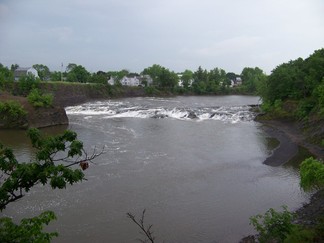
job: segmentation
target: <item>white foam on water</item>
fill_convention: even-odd
[[[107,101],[108,102],[103,102],[87,103],[82,105],[66,107],[67,114],[72,115],[85,115],[85,119],[90,119],[94,116],[104,115],[102,119],[117,118],[135,118],[146,119],[150,118],[161,119],[167,119],[190,120],[201,121],[212,120],[232,123],[245,122],[250,121],[254,119],[254,114],[249,111],[250,106],[237,106],[207,107],[190,109],[192,108],[163,108],[159,107],[153,108],[148,108],[135,105],[127,107],[127,103]]]

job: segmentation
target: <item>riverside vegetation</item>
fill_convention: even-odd
[[[308,138],[308,141],[324,149],[324,132],[323,128],[324,120],[324,48],[316,51],[305,60],[301,58],[280,65],[273,70],[271,74],[263,82],[259,83],[258,92],[263,101],[261,108],[264,114],[258,117],[259,120],[277,120],[293,122],[297,123],[298,125]],[[293,222],[297,214],[288,211],[286,207],[283,207],[283,212],[277,212],[273,209],[269,209],[264,215],[257,215],[250,218],[251,223],[259,234],[256,238],[261,242],[321,242],[324,238],[323,230],[324,226],[324,211],[319,211],[317,216],[312,225],[308,225],[301,223],[297,224]],[[324,169],[323,158],[309,158],[301,163],[300,168],[301,186],[304,190],[317,189],[322,189],[324,185]]]
[[[154,65],[143,72],[152,75],[157,74],[155,81],[156,86],[144,88],[145,92],[152,94],[180,93],[193,94],[214,94],[242,92],[259,94],[263,101],[261,108],[264,113],[257,119],[277,119],[298,122],[302,128],[309,136],[309,141],[324,148],[323,124],[324,116],[324,49],[316,51],[305,60],[300,58],[277,66],[268,77],[259,68],[246,68],[242,74],[243,86],[229,91],[228,79],[229,75],[218,69],[209,72],[200,68],[194,73],[187,71],[184,75],[194,79],[191,87],[185,83],[183,87],[177,87],[174,73],[158,65]],[[40,183],[45,184],[49,183],[54,188],[63,188],[68,184],[73,184],[84,179],[83,169],[88,168],[88,163],[99,154],[95,153],[89,157],[83,148],[82,142],[78,141],[76,134],[70,131],[54,137],[43,137],[38,130],[31,129],[28,133],[33,145],[37,149],[35,162],[27,163],[18,162],[11,150],[0,144],[0,169],[2,173],[1,177],[0,198],[0,209],[4,210],[6,205],[20,198],[35,185]],[[316,242],[324,239],[323,231],[324,225],[323,215],[321,215],[312,226],[294,223],[295,214],[283,206],[283,212],[277,212],[273,209],[269,209],[264,215],[258,215],[251,217],[251,223],[260,234],[256,237],[261,242]],[[58,234],[43,232],[43,225],[56,218],[53,212],[45,212],[40,215],[31,219],[23,219],[19,225],[8,218],[0,218],[0,241],[5,242],[30,240],[37,242],[48,242]],[[1,65],[0,85],[2,90],[29,96],[30,102],[36,106],[50,106],[53,101],[43,91],[39,91],[39,81],[35,80],[26,84],[23,80],[19,82],[20,87],[14,84],[11,71]],[[307,190],[311,188],[321,189],[324,185],[324,167],[322,159],[308,158],[301,165],[301,186]],[[106,73],[98,73],[92,76],[85,73],[83,69],[77,65],[71,65],[67,74],[67,80],[77,80],[84,83],[88,80],[80,77],[90,77],[108,89],[107,94],[113,95],[123,89],[118,83],[112,87],[103,83]],[[16,116],[24,116],[25,112],[16,102],[0,102],[0,115],[5,114],[8,121]],[[144,211],[142,217],[138,222],[130,212],[127,216],[138,225],[151,242],[155,241],[151,231],[152,226],[144,228]],[[66,151],[66,157],[56,158],[55,154],[60,151]],[[43,79],[49,74],[43,66],[37,67],[44,69]],[[80,165],[81,169],[70,169],[71,165]],[[85,157],[72,160],[76,155]],[[74,72],[79,71],[83,75],[79,76]]]

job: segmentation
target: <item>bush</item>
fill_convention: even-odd
[[[149,95],[157,95],[161,92],[159,90],[152,86],[149,86],[144,88],[146,94]]]
[[[322,162],[315,159],[311,157],[305,160],[301,163],[300,170],[300,175],[301,179],[300,183],[302,187],[306,190],[310,190],[308,189],[323,187],[324,185],[324,165]]]
[[[3,123],[4,127],[13,127],[18,123],[21,121],[25,120],[27,113],[24,109],[18,102],[14,101],[7,101],[5,102],[0,102],[0,123]]]
[[[42,94],[39,90],[34,88],[31,91],[27,97],[29,103],[33,105],[35,107],[48,107],[52,106],[53,100],[53,95],[51,94]]]
[[[1,242],[50,242],[53,237],[57,237],[58,233],[55,232],[51,233],[44,232],[43,229],[44,226],[49,224],[53,220],[57,218],[54,213],[49,211],[45,211],[40,215],[36,217],[22,219],[20,224],[15,224],[11,218],[0,218],[0,238]]]
[[[18,84],[19,84],[18,89],[19,87],[18,94],[21,95],[25,96],[28,95],[31,91],[32,89],[39,88],[40,81],[32,75],[28,75],[20,78]]]
[[[293,235],[298,230],[298,226],[293,224],[292,222],[295,216],[294,213],[288,211],[286,206],[282,206],[284,212],[278,212],[271,208],[263,215],[257,215],[250,218],[250,222],[258,232],[259,236],[258,238],[259,242],[283,242],[289,235]]]
[[[272,107],[270,103],[271,102],[265,101],[261,104],[261,110],[264,112],[270,112],[272,109]]]
[[[0,73],[0,90],[8,91],[12,91],[13,87],[13,77],[11,78],[6,77],[3,73]]]
[[[316,104],[315,100],[311,99],[304,99],[299,102],[296,112],[297,117],[301,119],[303,119],[307,117],[309,115],[316,105]]]

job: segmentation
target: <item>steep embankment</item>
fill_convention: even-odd
[[[41,88],[44,93],[52,93],[54,96],[54,105],[65,107],[67,106],[74,105],[86,102],[90,100],[113,98],[122,97],[131,97],[146,96],[144,88],[140,87],[121,87],[109,86],[101,84],[91,84],[71,83],[49,82],[43,83],[41,83]]]
[[[62,83],[58,82],[42,82],[39,86],[43,93],[52,93],[54,98],[52,107],[47,108],[43,107],[35,108],[28,102],[26,97],[12,95],[7,92],[0,92],[0,102],[8,101],[10,100],[17,101],[24,109],[27,113],[26,117],[20,119],[9,125],[2,122],[0,116],[0,128],[23,128],[34,127],[38,128],[64,124],[68,124],[68,119],[64,109],[64,107],[78,104],[86,102],[90,100],[95,100],[120,97],[132,97],[145,96],[145,90],[141,87],[116,87],[99,84]],[[13,88],[13,93],[20,93],[14,90],[19,88],[18,86]]]
[[[59,125],[68,124],[68,119],[65,111],[63,107],[58,106],[54,106],[49,108],[42,107],[38,108],[33,107],[27,100],[27,98],[19,96],[14,96],[7,93],[0,93],[0,102],[15,101],[19,103],[28,114],[24,117],[18,118],[21,120],[15,120],[13,124],[5,124],[5,122],[2,122],[2,117],[0,117],[0,128],[18,128],[25,129],[30,127],[34,127],[38,128],[51,126],[55,125]]]

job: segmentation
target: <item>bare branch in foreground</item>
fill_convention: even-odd
[[[94,148],[92,153],[90,156],[83,148],[82,151],[84,156],[83,157],[83,158],[79,156],[76,160],[72,160],[62,159],[61,160],[69,164],[64,167],[70,167],[74,165],[79,164],[83,171],[89,167],[89,161],[90,163],[94,163],[93,160],[99,156],[105,153],[105,151],[103,147],[102,150],[98,152],[97,149],[98,148]]]
[[[131,219],[141,230],[140,233],[144,235],[147,239],[144,240],[138,239],[140,242],[145,243],[149,242],[154,243],[155,238],[153,235],[152,226],[154,225],[150,225],[146,227],[145,228],[144,220],[146,209],[144,209],[142,213],[142,215],[140,219],[138,221],[133,214],[128,212],[127,215],[127,217]]]

